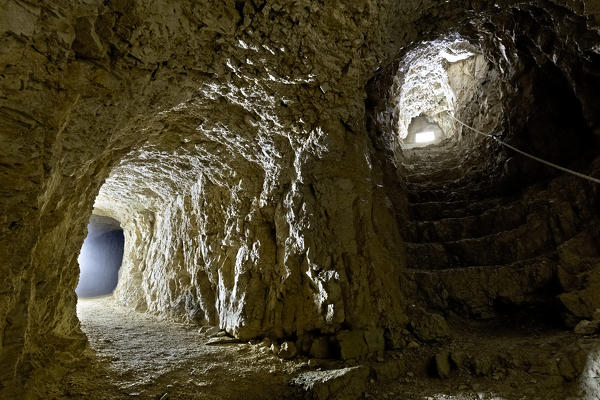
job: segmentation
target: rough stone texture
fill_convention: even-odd
[[[369,369],[362,367],[351,367],[342,369],[325,371],[312,371],[301,374],[291,382],[292,385],[299,387],[305,392],[304,398],[318,400],[334,400],[357,399],[361,398],[366,386],[369,373]]]
[[[430,341],[441,340],[448,337],[449,333],[449,329],[446,321],[441,315],[434,313],[429,313],[419,307],[411,310],[410,316],[411,320],[411,326],[416,336],[423,341]]]
[[[32,367],[58,357],[52,351],[84,348],[75,313],[76,258],[95,199],[103,182],[108,178],[97,204],[99,212],[116,217],[123,224],[128,248],[118,298],[140,310],[176,312],[195,320],[207,319],[242,338],[263,334],[279,336],[309,329],[335,330],[343,321],[358,326],[401,325],[403,319],[398,281],[388,279],[402,268],[399,236],[383,209],[373,212],[375,201],[371,190],[378,182],[370,166],[362,103],[364,84],[386,50],[378,44],[383,33],[373,29],[380,15],[374,3],[323,6],[309,3],[257,6],[248,1],[239,11],[232,1],[201,3],[115,1],[111,2],[44,2],[37,5],[12,0],[1,5],[3,165],[2,238],[2,259],[6,261],[7,288],[0,307],[2,383],[11,389],[28,383],[35,389],[36,375],[48,370]],[[397,240],[382,240],[376,229]],[[177,279],[169,267],[183,274]]]
[[[405,326],[408,289],[404,284],[405,251],[399,231],[406,224],[407,203],[395,158],[393,140],[374,133],[365,109],[366,83],[405,53],[413,42],[455,31],[479,46],[501,78],[503,119],[479,117],[495,110],[497,93],[489,89],[456,115],[481,129],[503,126],[515,142],[560,161],[575,160],[587,142],[578,132],[600,133],[597,26],[600,21],[598,1],[485,2],[372,0],[329,2],[182,1],[5,1],[0,4],[0,181],[1,201],[0,254],[4,284],[0,299],[0,397],[42,397],[48,382],[58,382],[87,345],[75,315],[78,254],[92,210],[120,221],[126,236],[125,260],[115,297],[132,308],[216,325],[240,339],[263,336],[278,338],[305,334],[334,335],[342,329],[397,332]],[[518,180],[527,169],[535,179],[548,173],[519,160],[506,176]],[[549,93],[564,100],[563,114],[585,123],[566,126],[554,111],[562,105],[548,102]],[[485,162],[494,167],[505,166],[502,154]],[[368,344],[369,351],[381,349],[379,338]],[[522,109],[540,111],[524,119]],[[564,137],[577,138],[565,147]]]
[[[337,334],[336,339],[340,354],[341,359],[347,360],[350,359],[359,359],[364,357],[369,354],[380,353],[384,351],[385,346],[384,335],[382,329],[372,329],[364,331],[357,330],[349,331],[343,331]]]
[[[582,320],[575,326],[574,331],[574,332],[579,334],[590,335],[595,333],[599,330],[600,326],[600,322],[596,321]]]
[[[450,362],[450,354],[446,350],[435,355],[434,360],[437,373],[440,378],[449,378],[451,369]]]
[[[278,353],[278,356],[284,359],[289,359],[294,357],[297,353],[297,349],[294,343],[292,342],[286,341],[281,344],[280,349]]]

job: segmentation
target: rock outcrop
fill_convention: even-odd
[[[117,218],[125,232],[125,254],[115,298],[127,307],[218,326],[239,339],[267,336],[277,340],[312,338],[300,352],[320,351],[345,331],[362,338],[360,355],[381,350],[385,337],[388,347],[400,346],[411,288],[404,277],[405,249],[401,233],[409,217],[398,136],[393,134],[390,88],[400,60],[418,42],[458,32],[491,63],[475,77],[489,92],[464,91],[469,104],[456,107],[456,116],[481,129],[502,128],[513,141],[561,161],[587,167],[600,131],[598,59],[600,8],[596,1],[485,2],[372,0],[339,2],[179,1],[6,1],[0,4],[0,187],[1,192],[0,256],[4,286],[0,296],[0,397],[39,397],[64,375],[87,346],[75,313],[78,272],[77,258],[91,213]],[[532,171],[532,182],[549,173],[520,160],[511,167],[505,154],[465,139],[464,151],[477,148],[488,171],[505,171],[506,182],[520,181],[523,171]],[[548,94],[562,98],[558,103],[546,102]],[[559,106],[565,119],[551,118]],[[523,109],[538,111],[525,117]],[[564,137],[576,139],[566,147]],[[568,290],[586,290],[581,284]]]

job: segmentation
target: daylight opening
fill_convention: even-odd
[[[82,246],[78,260],[80,269],[79,282],[75,293],[81,298],[96,297],[111,294],[117,285],[119,269],[122,263],[124,247],[124,235],[119,222],[113,218],[96,215],[92,215],[88,225],[88,234]]]
[[[416,134],[415,141],[417,143],[426,143],[431,142],[435,140],[435,133],[432,131],[424,131],[426,132],[421,132]]]
[[[456,135],[458,128],[452,117],[463,106],[462,102],[472,97],[472,92],[479,72],[484,70],[485,60],[476,48],[458,34],[452,34],[435,40],[421,43],[408,52],[400,63],[394,79],[393,89],[394,115],[394,125],[400,142],[403,148],[423,147],[432,144],[437,144]]]

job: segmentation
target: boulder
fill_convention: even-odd
[[[600,328],[600,321],[596,321],[582,320],[575,327],[574,332],[578,334],[587,335],[589,335],[594,334],[598,332]]]
[[[336,337],[340,350],[340,357],[345,360],[350,359],[358,359],[364,357],[368,352],[368,346],[364,338],[363,331],[355,330],[353,331],[341,331]]]
[[[325,371],[308,371],[302,373],[290,381],[290,385],[299,389],[306,399],[325,400],[350,400],[362,398],[367,385],[369,374],[369,369],[364,367],[357,366],[357,367],[344,368]]]
[[[436,354],[434,358],[435,366],[437,374],[440,378],[449,378],[451,368],[450,363],[450,355],[448,351],[442,351]]]
[[[281,345],[278,354],[279,357],[285,359],[290,359],[294,357],[297,353],[297,351],[296,347],[294,343],[289,341],[284,341]]]
[[[423,341],[434,341],[443,339],[449,337],[449,329],[446,320],[441,315],[434,313],[429,313],[422,309],[417,309],[412,313],[410,324],[416,336]]]

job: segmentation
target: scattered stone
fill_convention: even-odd
[[[214,326],[204,326],[199,329],[199,333],[204,334],[208,336],[212,336],[218,333],[220,330],[218,327]]]
[[[586,335],[590,335],[595,333],[599,331],[600,325],[600,321],[596,321],[582,320],[575,327],[574,332],[578,334]]]
[[[558,359],[558,369],[561,376],[568,381],[571,381],[575,379],[577,375],[577,372],[568,358],[564,357],[562,357]]]
[[[342,400],[359,398],[359,396],[365,392],[369,376],[369,368],[359,367],[354,367],[323,371],[308,371],[300,374],[290,382],[291,386],[299,388],[308,397],[317,400]]]
[[[411,341],[408,345],[407,347],[410,349],[414,349],[419,348],[419,344],[414,341]]]
[[[280,347],[277,343],[275,343],[275,342],[271,344],[270,349],[271,352],[276,355],[279,353]]]
[[[394,361],[392,362],[388,362],[377,364],[371,367],[373,372],[374,372],[378,382],[382,383],[393,382],[398,380],[398,378],[404,374],[405,365],[401,362]]]
[[[305,369],[310,368],[310,363],[307,361],[297,364],[297,367],[300,369]]]
[[[484,354],[479,354],[473,359],[474,365],[474,371],[476,375],[484,376],[489,375],[492,369],[492,361],[488,355]]]
[[[388,349],[402,349],[406,347],[407,343],[407,336],[402,332],[406,329],[400,329],[397,328],[393,329],[385,329],[384,335],[385,347]]]
[[[435,355],[435,364],[437,373],[440,378],[448,378],[450,374],[450,357],[448,351],[443,351]]]
[[[231,344],[242,343],[239,339],[227,336],[223,336],[219,337],[213,337],[208,340],[205,344],[208,345],[216,345]]]
[[[297,351],[296,347],[294,343],[289,341],[284,341],[281,345],[278,354],[279,357],[285,359],[290,359],[294,357],[296,355]]]
[[[262,347],[270,348],[272,341],[268,338],[264,338],[260,344],[261,348]]]
[[[411,321],[411,326],[414,332],[420,340],[427,341],[436,341],[449,337],[449,329],[446,320],[441,315],[434,313],[429,313],[419,307],[412,310]]]
[[[463,352],[459,351],[453,351],[450,356],[452,362],[453,362],[457,369],[460,369],[464,367],[467,358]]]

